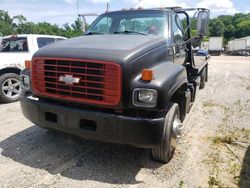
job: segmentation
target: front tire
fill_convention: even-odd
[[[4,103],[8,103],[18,101],[20,97],[21,92],[20,79],[19,75],[18,75],[14,73],[8,73],[0,76],[0,102]]]
[[[165,163],[169,162],[172,158],[174,154],[175,149],[177,144],[177,137],[179,134],[179,129],[181,125],[180,114],[180,112],[179,107],[177,103],[171,103],[170,108],[165,118],[164,127],[163,140],[160,146],[157,147],[152,149],[152,158],[157,161],[164,163]]]

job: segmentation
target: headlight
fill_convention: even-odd
[[[29,76],[25,75],[21,75],[21,86],[22,88],[27,90],[30,89],[30,80]]]
[[[142,90],[138,92],[138,99],[140,102],[147,103],[155,103],[156,96],[156,92],[154,92],[146,90]]]
[[[158,94],[156,90],[152,89],[136,88],[138,89],[134,89],[133,94],[133,104],[134,106],[143,107],[147,107],[152,108],[156,106],[157,102],[157,98]]]

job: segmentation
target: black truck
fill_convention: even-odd
[[[165,163],[169,161],[173,156],[181,126],[195,99],[199,90],[204,87],[208,77],[208,58],[194,55],[193,49],[199,45],[202,39],[207,33],[209,17],[209,9],[183,9],[179,7],[170,7],[168,8],[144,9],[136,9],[107,12],[99,16],[82,36],[52,44],[41,49],[35,53],[31,62],[26,62],[27,68],[21,72],[22,91],[21,104],[22,111],[25,117],[35,124],[43,128],[62,131],[85,138],[152,149],[152,159]],[[191,36],[190,18],[187,11],[196,11],[197,25],[197,36]]]

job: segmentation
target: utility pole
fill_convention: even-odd
[[[110,6],[108,2],[107,1],[106,8],[106,12],[110,12],[109,11]]]

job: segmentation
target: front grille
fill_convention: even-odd
[[[119,65],[115,63],[111,62],[107,62],[92,60],[65,59],[53,58],[35,58],[32,63],[32,83],[33,91],[36,95],[40,96],[49,97],[71,101],[76,102],[93,104],[110,105],[116,105],[120,102],[121,88],[121,69]],[[59,79],[61,78],[66,79],[66,81]],[[69,78],[71,82],[67,81]],[[72,82],[72,78],[74,79]]]

